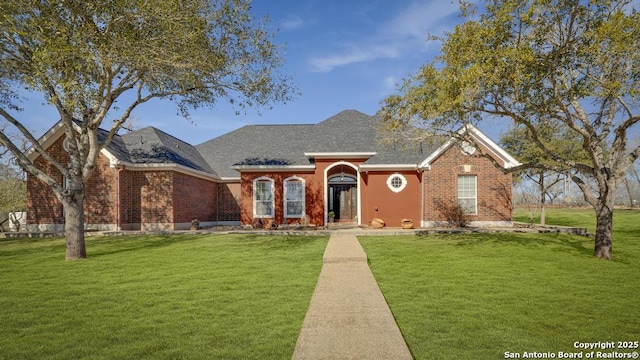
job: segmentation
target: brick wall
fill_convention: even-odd
[[[440,199],[444,201],[457,203],[457,181],[458,175],[477,175],[477,215],[470,215],[471,221],[488,222],[512,221],[511,200],[512,191],[511,184],[512,178],[511,174],[504,174],[487,159],[471,155],[464,155],[458,146],[452,146],[432,163],[430,170],[424,170],[424,221],[441,221],[445,220],[434,205],[434,199]]]
[[[121,170],[119,178],[120,178],[120,222],[123,229],[139,229],[139,225],[141,221],[141,205],[140,190],[146,183],[146,178],[142,172],[129,171],[125,170]],[[138,224],[136,225],[127,225],[129,224]]]
[[[85,224],[116,224],[117,220],[117,169],[110,167],[109,161],[104,155],[99,155],[95,168],[86,185],[85,189],[86,191],[84,204]]]
[[[191,220],[198,219],[201,223],[218,221],[217,210],[217,204],[219,184],[212,181],[169,170],[158,171],[152,170],[139,171],[123,170],[120,176],[121,224],[122,229],[128,230],[147,229],[164,229],[164,230],[189,228]],[[238,215],[235,221],[239,221]]]
[[[173,171],[137,171],[123,170],[120,176],[121,186],[120,185],[121,201],[121,228],[130,230],[139,229],[169,229],[173,219]]]
[[[175,172],[173,176],[173,223],[188,223],[197,218],[201,223],[206,222],[215,221],[217,217],[216,211],[218,186],[215,182]]]
[[[85,199],[84,203],[85,221],[89,229],[93,225],[102,225],[106,224],[115,225],[116,221],[116,210],[117,198],[115,190],[117,186],[117,170],[110,168],[108,159],[102,155],[99,155],[95,168],[85,187]],[[62,206],[49,186],[39,180],[34,176],[27,174],[27,224],[64,224],[64,214]],[[63,135],[49,147],[48,151],[52,156],[63,164],[69,163],[69,157],[62,145],[64,137]],[[63,176],[55,167],[48,163],[41,157],[35,159],[35,165],[62,184]]]
[[[202,222],[231,221],[240,221],[240,184],[220,184],[207,180],[172,171],[139,171],[111,168],[108,159],[100,154],[97,163],[85,189],[85,222],[87,228],[116,228],[117,224],[124,230],[149,229],[173,229],[180,223],[190,223],[194,218]],[[27,175],[27,224],[35,225],[39,224],[43,225],[42,229],[64,224],[64,214],[62,206],[50,188],[33,176]],[[68,155],[62,147],[63,135],[49,147],[48,151],[63,164],[68,163]],[[54,167],[46,163],[42,158],[37,158],[35,164],[49,174],[62,185],[63,179],[62,174]],[[118,204],[121,210],[118,215]]]
[[[173,189],[173,177],[174,173],[171,171],[155,171],[149,172],[145,171],[144,175],[146,178],[147,184],[141,188],[141,220],[142,224],[167,224],[173,222],[173,199],[172,195]]]
[[[216,221],[225,222],[231,221],[236,222],[241,222],[241,184],[239,183],[217,183],[217,214]]]
[[[27,174],[27,224],[60,224],[64,223],[64,217],[61,203],[57,199],[53,191],[44,183],[31,174]],[[63,178],[62,174],[52,165],[45,161],[42,157],[38,157],[35,161],[36,166],[55,179],[58,183],[62,184]],[[64,164],[68,162],[68,155],[64,150],[62,146],[64,136],[54,142],[48,151],[53,157]]]

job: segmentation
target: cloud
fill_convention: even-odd
[[[305,23],[303,19],[297,16],[288,16],[286,19],[281,22],[281,25],[284,30],[295,30],[301,28],[305,25]]]
[[[382,32],[388,34],[393,38],[407,38],[424,42],[426,38],[427,34],[437,34],[442,32],[445,28],[449,28],[451,24],[444,21],[455,15],[460,11],[457,2],[452,1],[430,0],[421,2],[414,2],[405,8],[398,12],[396,16],[382,26]]]
[[[385,89],[385,90],[389,90],[391,91],[396,90],[399,84],[399,79],[391,74],[384,79]]]
[[[346,44],[341,50],[321,56],[317,56],[309,59],[312,71],[319,72],[329,72],[338,67],[367,62],[380,59],[397,58],[408,54],[412,55],[418,52],[426,51],[428,47],[426,41],[428,34],[440,34],[444,29],[452,27],[450,22],[446,21],[459,12],[458,3],[454,1],[430,0],[413,1],[399,11],[387,21],[383,21],[376,31],[369,35]]]
[[[352,47],[349,49],[342,52],[322,57],[311,58],[309,61],[312,66],[314,71],[321,72],[329,72],[338,67],[352,64],[365,62],[382,58],[394,58],[400,55],[394,46],[378,46],[368,47],[364,47]]]

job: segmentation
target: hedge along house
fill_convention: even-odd
[[[86,228],[91,229],[188,229],[193,219],[199,219],[201,226],[228,225],[298,224],[307,221],[316,225],[326,225],[330,220],[365,225],[375,218],[382,218],[388,226],[400,226],[402,219],[410,219],[419,227],[435,226],[446,220],[438,204],[461,204],[475,225],[510,225],[512,220],[511,205],[511,175],[502,173],[486,158],[473,156],[473,150],[450,140],[433,149],[421,146],[410,151],[382,147],[377,140],[379,118],[348,109],[315,125],[257,125],[244,127],[201,144],[193,146],[150,126],[118,137],[103,151],[87,187],[85,203]],[[32,176],[28,176],[28,226],[32,229],[61,229],[64,225],[62,208],[51,191]],[[518,165],[517,161],[474,127],[469,130],[483,150],[507,168]],[[54,156],[64,159],[64,135],[59,126],[54,126],[40,141]],[[34,152],[29,155],[44,168]],[[46,170],[55,175],[55,169]]]

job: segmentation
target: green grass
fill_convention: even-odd
[[[591,208],[547,208],[545,211],[546,224],[557,225],[581,227],[587,228],[592,232],[595,228],[595,211]],[[539,224],[540,220],[540,216],[539,209],[516,208],[513,213],[515,222],[516,221],[527,223]]]
[[[89,260],[64,262],[64,239],[0,240],[0,359],[278,359],[291,357],[321,266],[327,238],[214,235],[163,235],[155,236],[90,238],[87,245]]]
[[[593,208],[554,208],[545,210],[545,214],[546,224],[569,226],[587,228],[590,233],[594,233],[596,225],[595,214]],[[623,239],[633,237],[637,237],[640,232],[640,210],[634,209],[614,209],[614,216],[613,225],[614,247],[617,236]],[[514,211],[514,220],[520,222],[531,223],[531,211],[523,208],[519,208]],[[533,224],[538,224],[540,220],[539,212],[537,209],[533,218]]]
[[[624,341],[640,341],[640,237],[640,211],[616,211],[614,228],[613,261],[593,258],[593,238],[556,234],[468,234],[415,237],[363,237],[359,239],[369,257],[370,265],[409,346],[416,359],[492,359],[505,358],[505,353],[548,352],[578,352],[573,342]],[[582,213],[569,210],[550,214],[547,224],[556,219],[566,219],[562,225],[588,227]]]

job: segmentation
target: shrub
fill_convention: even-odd
[[[468,226],[470,222],[470,218],[464,211],[460,205],[456,202],[450,201],[445,201],[437,198],[433,200],[436,209],[442,216],[448,224],[449,226],[456,227],[464,227]]]

